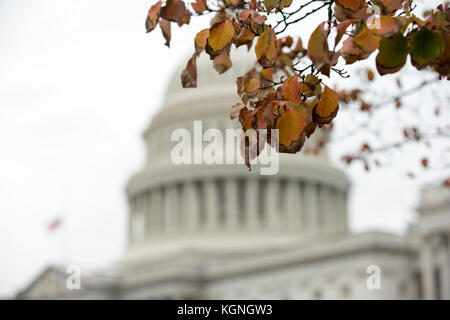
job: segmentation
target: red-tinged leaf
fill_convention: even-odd
[[[191,14],[189,10],[186,10],[184,15],[181,20],[179,20],[177,24],[181,27],[181,26],[185,24],[189,24],[191,16]]]
[[[204,29],[197,33],[194,40],[195,51],[198,56],[204,49],[205,51],[206,42],[209,35],[209,29]]]
[[[153,31],[156,26],[158,22],[160,16],[160,12],[162,3],[163,2],[159,1],[151,7],[148,13],[148,15],[146,21],[146,31],[148,32]]]
[[[160,13],[162,18],[163,18],[170,21],[178,22],[184,17],[186,10],[185,3],[181,0],[167,0],[166,4],[165,6],[161,8],[161,12]]]
[[[406,1],[404,0],[373,0],[373,3],[379,6],[385,14],[389,15],[393,14],[398,10],[402,8],[402,3]]]
[[[238,103],[233,106],[232,107],[230,113],[230,118],[233,119],[238,118],[242,109],[246,107],[245,104],[241,103]]]
[[[232,62],[229,55],[230,51],[229,46],[228,50],[223,50],[218,56],[214,58],[213,65],[214,69],[220,74],[221,74],[227,71],[232,66]]]
[[[399,31],[402,26],[402,24],[400,20],[393,17],[387,16],[383,16],[379,18],[379,24],[380,28],[373,28],[372,31],[375,35],[385,37],[391,37],[399,32]]]
[[[285,80],[280,88],[283,96],[283,100],[286,100],[292,102],[296,104],[301,104],[302,100],[300,96],[300,89],[299,84],[298,77],[299,76],[295,75]]]
[[[196,0],[196,2],[191,3],[191,5],[194,10],[197,14],[202,14],[206,9],[207,11],[207,4],[206,0]]]
[[[181,76],[182,84],[183,88],[192,88],[197,86],[197,71],[196,62],[197,56],[198,55],[194,54],[193,55],[188,62],[185,69],[183,71]]]
[[[279,131],[279,151],[283,153],[296,153],[300,150],[304,143],[305,139],[305,131],[306,123],[301,114],[296,110],[292,108],[287,107],[285,112],[279,117],[276,123],[276,127]]]
[[[364,0],[335,0],[336,3],[341,6],[345,8],[345,9],[349,9],[353,11],[356,11],[362,8],[364,4]]]
[[[166,41],[165,45],[169,47],[170,47],[171,34],[171,30],[170,21],[164,19],[160,19],[160,27],[163,35]]]
[[[277,56],[276,37],[274,30],[271,28],[267,28],[260,36],[257,41],[255,48],[256,57],[258,61],[263,68],[269,68],[275,66]]]
[[[335,39],[335,43],[336,45],[339,44],[339,43],[349,26],[355,22],[355,20],[353,19],[348,19],[338,24],[337,29],[337,34]]]
[[[319,124],[326,124],[330,123],[337,114],[339,108],[338,99],[338,94],[333,90],[326,86],[325,86],[324,90],[321,95],[320,99],[313,111],[313,120]]]
[[[207,38],[206,51],[212,59],[220,54],[222,50],[230,44],[235,34],[234,28],[232,20],[228,19],[220,23],[215,24],[210,28],[209,37]]]

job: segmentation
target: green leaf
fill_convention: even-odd
[[[395,37],[391,38],[385,38],[381,39],[379,48],[379,52],[376,58],[376,64],[378,72],[382,75],[397,72],[403,67],[406,62],[408,52],[407,47],[407,39],[399,32]]]
[[[444,40],[440,32],[430,30],[426,28],[423,28],[413,36],[413,47],[411,51],[411,61],[418,69],[430,63],[434,62],[441,56],[444,51]]]

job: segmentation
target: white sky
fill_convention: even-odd
[[[182,29],[172,28],[172,49],[166,48],[159,30],[145,35],[144,23],[147,10],[154,1],[84,0],[1,0],[0,8],[0,297],[12,295],[24,286],[50,262],[71,262],[87,268],[96,268],[110,263],[122,254],[125,243],[125,221],[127,212],[124,189],[127,180],[144,162],[144,145],[141,137],[144,129],[160,105],[163,92],[172,71],[191,48],[193,35],[208,24],[205,19]],[[383,169],[365,174],[358,165],[347,170],[353,183],[353,190],[350,200],[351,227],[357,232],[373,228],[401,232],[412,219],[418,199],[418,182],[405,177],[404,165],[394,163]],[[65,216],[64,232],[51,235],[46,232],[47,223],[56,216]],[[331,150],[336,152],[335,160],[344,146],[336,145]]]

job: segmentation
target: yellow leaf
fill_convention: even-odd
[[[320,124],[327,124],[331,122],[331,121],[336,115],[339,107],[338,102],[338,94],[327,86],[325,86],[324,90],[321,95],[320,99],[316,107],[314,108],[313,113],[314,121]]]
[[[207,44],[206,49],[207,53],[214,57],[218,55],[227,45],[229,45],[233,38],[235,33],[233,24],[232,20],[228,19],[220,23],[213,25],[210,29],[209,36],[207,39]]]
[[[257,41],[255,48],[256,58],[257,56],[258,61],[263,68],[269,68],[274,66],[276,62],[277,53],[276,42],[276,38],[274,30],[271,28],[267,28],[260,36]]]

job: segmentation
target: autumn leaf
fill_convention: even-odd
[[[167,0],[166,4],[165,6],[161,8],[161,17],[167,20],[175,22],[179,22],[184,16],[186,11],[185,3],[181,0]]]
[[[230,48],[227,49],[229,50],[223,50],[215,59],[214,57],[213,65],[214,69],[220,74],[221,74],[227,71],[232,65],[232,61],[231,61],[229,53],[230,53]]]
[[[268,12],[269,12],[273,9],[278,7],[280,3],[280,0],[264,0],[264,5],[267,11]]]
[[[380,28],[373,28],[372,31],[375,35],[385,37],[390,37],[398,33],[402,25],[401,21],[396,18],[388,16],[383,16],[379,18],[379,22]]]
[[[362,8],[363,4],[364,4],[364,0],[335,0],[336,3],[341,6],[347,9],[349,9],[353,11],[357,11],[358,9]]]
[[[271,28],[267,28],[260,36],[257,41],[255,48],[256,57],[258,61],[263,68],[269,68],[274,66],[276,62],[277,55],[276,40],[275,31]]]
[[[297,74],[285,80],[280,88],[280,91],[284,100],[290,101],[296,104],[300,104],[301,103],[300,90],[298,78]]]
[[[411,62],[416,68],[420,69],[427,65],[437,61],[444,51],[445,44],[442,36],[440,32],[430,30],[426,28],[423,28],[415,34],[412,39],[413,41],[413,47],[411,51]]]
[[[279,148],[280,152],[291,153],[295,153],[299,151],[303,145],[305,140],[305,131],[306,123],[301,114],[293,108],[287,107],[285,112],[279,117],[276,123],[276,127],[279,131]]]
[[[364,52],[369,53],[373,52],[374,51],[379,48],[380,37],[376,36],[368,27],[366,27],[355,36],[354,41]]]
[[[238,118],[242,109],[246,107],[245,104],[241,103],[236,103],[238,104],[233,105],[230,111],[230,118],[233,119]]]
[[[243,27],[240,31],[235,40],[235,43],[236,47],[241,47],[239,46],[251,44],[255,36],[255,34],[245,27]]]
[[[163,19],[161,19],[159,24],[164,38],[165,38],[166,42],[165,45],[168,47],[170,47],[171,34],[171,30],[170,21]]]
[[[233,24],[232,20],[228,19],[220,23],[215,24],[210,28],[209,35],[207,39],[206,47],[206,51],[212,59],[219,55],[224,48],[230,44],[233,39],[235,33]]]
[[[336,116],[339,108],[338,99],[338,94],[327,86],[325,86],[319,101],[317,105],[313,111],[313,120],[319,124],[326,124],[330,123],[332,119]]]
[[[314,30],[310,37],[308,44],[308,55],[311,60],[316,68],[323,74],[329,76],[330,72],[330,66],[336,64],[338,56],[338,53],[330,52],[329,49],[327,40],[328,32],[325,28],[325,22],[323,22]],[[332,58],[332,55],[336,55]]]
[[[193,88],[197,86],[197,71],[196,62],[197,56],[198,55],[194,54],[193,55],[189,60],[185,68],[182,73],[181,78],[183,88]]]
[[[162,3],[163,2],[159,1],[151,7],[148,13],[148,15],[146,21],[146,31],[147,33],[152,31],[156,26],[158,22],[160,16],[160,12]]]
[[[379,50],[378,54],[376,58],[376,64],[378,72],[382,75],[397,72],[403,67],[406,62],[408,52],[407,47],[407,39],[399,32],[395,37],[391,38],[383,38],[380,42]]]
[[[196,2],[191,3],[191,5],[194,10],[197,14],[201,14],[202,13],[206,10],[207,10],[207,5],[206,0],[196,0]]]
[[[197,33],[194,40],[195,51],[198,56],[204,49],[205,51],[206,42],[209,35],[209,29],[204,29]]]

